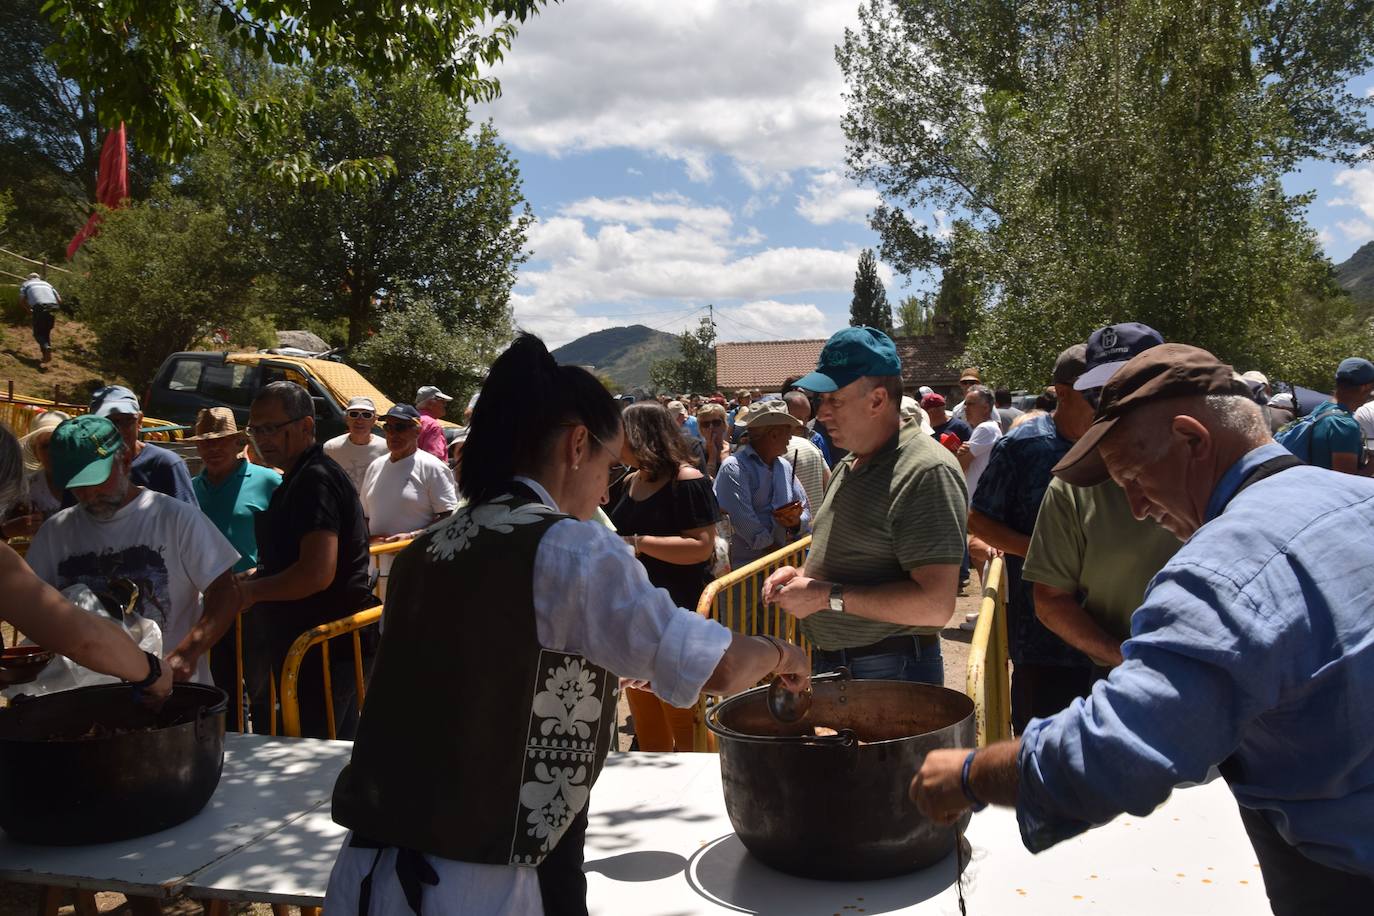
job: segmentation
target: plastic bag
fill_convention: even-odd
[[[121,683],[120,679],[90,670],[63,656],[57,655],[39,674],[34,681],[5,690],[7,696],[48,694],[93,685]],[[162,637],[159,624],[131,611],[123,621],[123,629],[143,651],[162,657]],[[83,610],[105,620],[113,620],[95,593],[85,584],[77,584],[62,590],[64,597]]]

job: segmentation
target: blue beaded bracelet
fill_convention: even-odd
[[[987,807],[986,803],[979,799],[972,790],[970,783],[970,771],[976,750],[971,750],[964,759],[961,776],[961,786],[963,793],[971,804],[971,809],[975,812],[979,812]]]

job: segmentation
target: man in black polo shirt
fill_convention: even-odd
[[[279,676],[288,650],[298,636],[315,626],[347,616],[377,603],[368,586],[368,536],[360,501],[344,469],[328,458],[316,442],[313,402],[305,387],[285,381],[264,386],[252,403],[247,431],[264,461],[283,470],[284,478],[256,523],[259,563],[254,575],[243,582],[244,606],[253,608],[245,623],[245,635],[264,648],[273,673],[256,672],[249,690],[254,694],[255,722],[266,722],[267,676]],[[302,734],[307,737],[328,737],[319,650],[309,652],[300,672],[299,688]],[[352,738],[357,718],[356,686],[352,655],[347,649],[331,652],[331,673],[338,738]]]

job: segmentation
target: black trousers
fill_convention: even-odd
[[[32,310],[32,331],[35,340],[43,351],[51,350],[51,343],[50,336],[55,324],[55,312],[36,307]]]
[[[1374,905],[1374,878],[1343,871],[1318,863],[1304,855],[1284,839],[1260,811],[1239,806],[1240,816],[1256,853],[1272,911],[1277,916],[1319,916],[1368,912]]]
[[[537,868],[538,877],[545,916],[587,916],[586,894],[587,882],[583,871],[585,836],[588,824],[586,807],[576,817],[553,850]]]
[[[1088,697],[1094,682],[1105,675],[1105,669],[1028,663],[1016,663],[1013,668],[1011,690],[1013,732],[1019,736],[1032,718],[1046,718],[1064,709],[1077,697]]]

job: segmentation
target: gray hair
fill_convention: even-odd
[[[23,495],[26,479],[22,447],[13,432],[6,426],[0,424],[0,515],[7,514],[9,510]]]
[[[978,384],[970,387],[967,391],[965,396],[973,395],[979,400],[983,402],[989,409],[993,408],[995,403],[994,394],[987,386]]]
[[[1129,436],[1129,448],[1146,464],[1162,457],[1171,444],[1169,435],[1159,435],[1159,426],[1177,415],[1191,415],[1209,429],[1234,435],[1256,447],[1270,440],[1271,436],[1268,424],[1258,404],[1248,397],[1240,395],[1207,395],[1174,397],[1145,405],[1127,414],[1114,435]]]
[[[287,381],[277,381],[264,386],[253,399],[254,404],[269,400],[275,400],[290,417],[314,417],[314,402],[307,389],[295,382]]]

